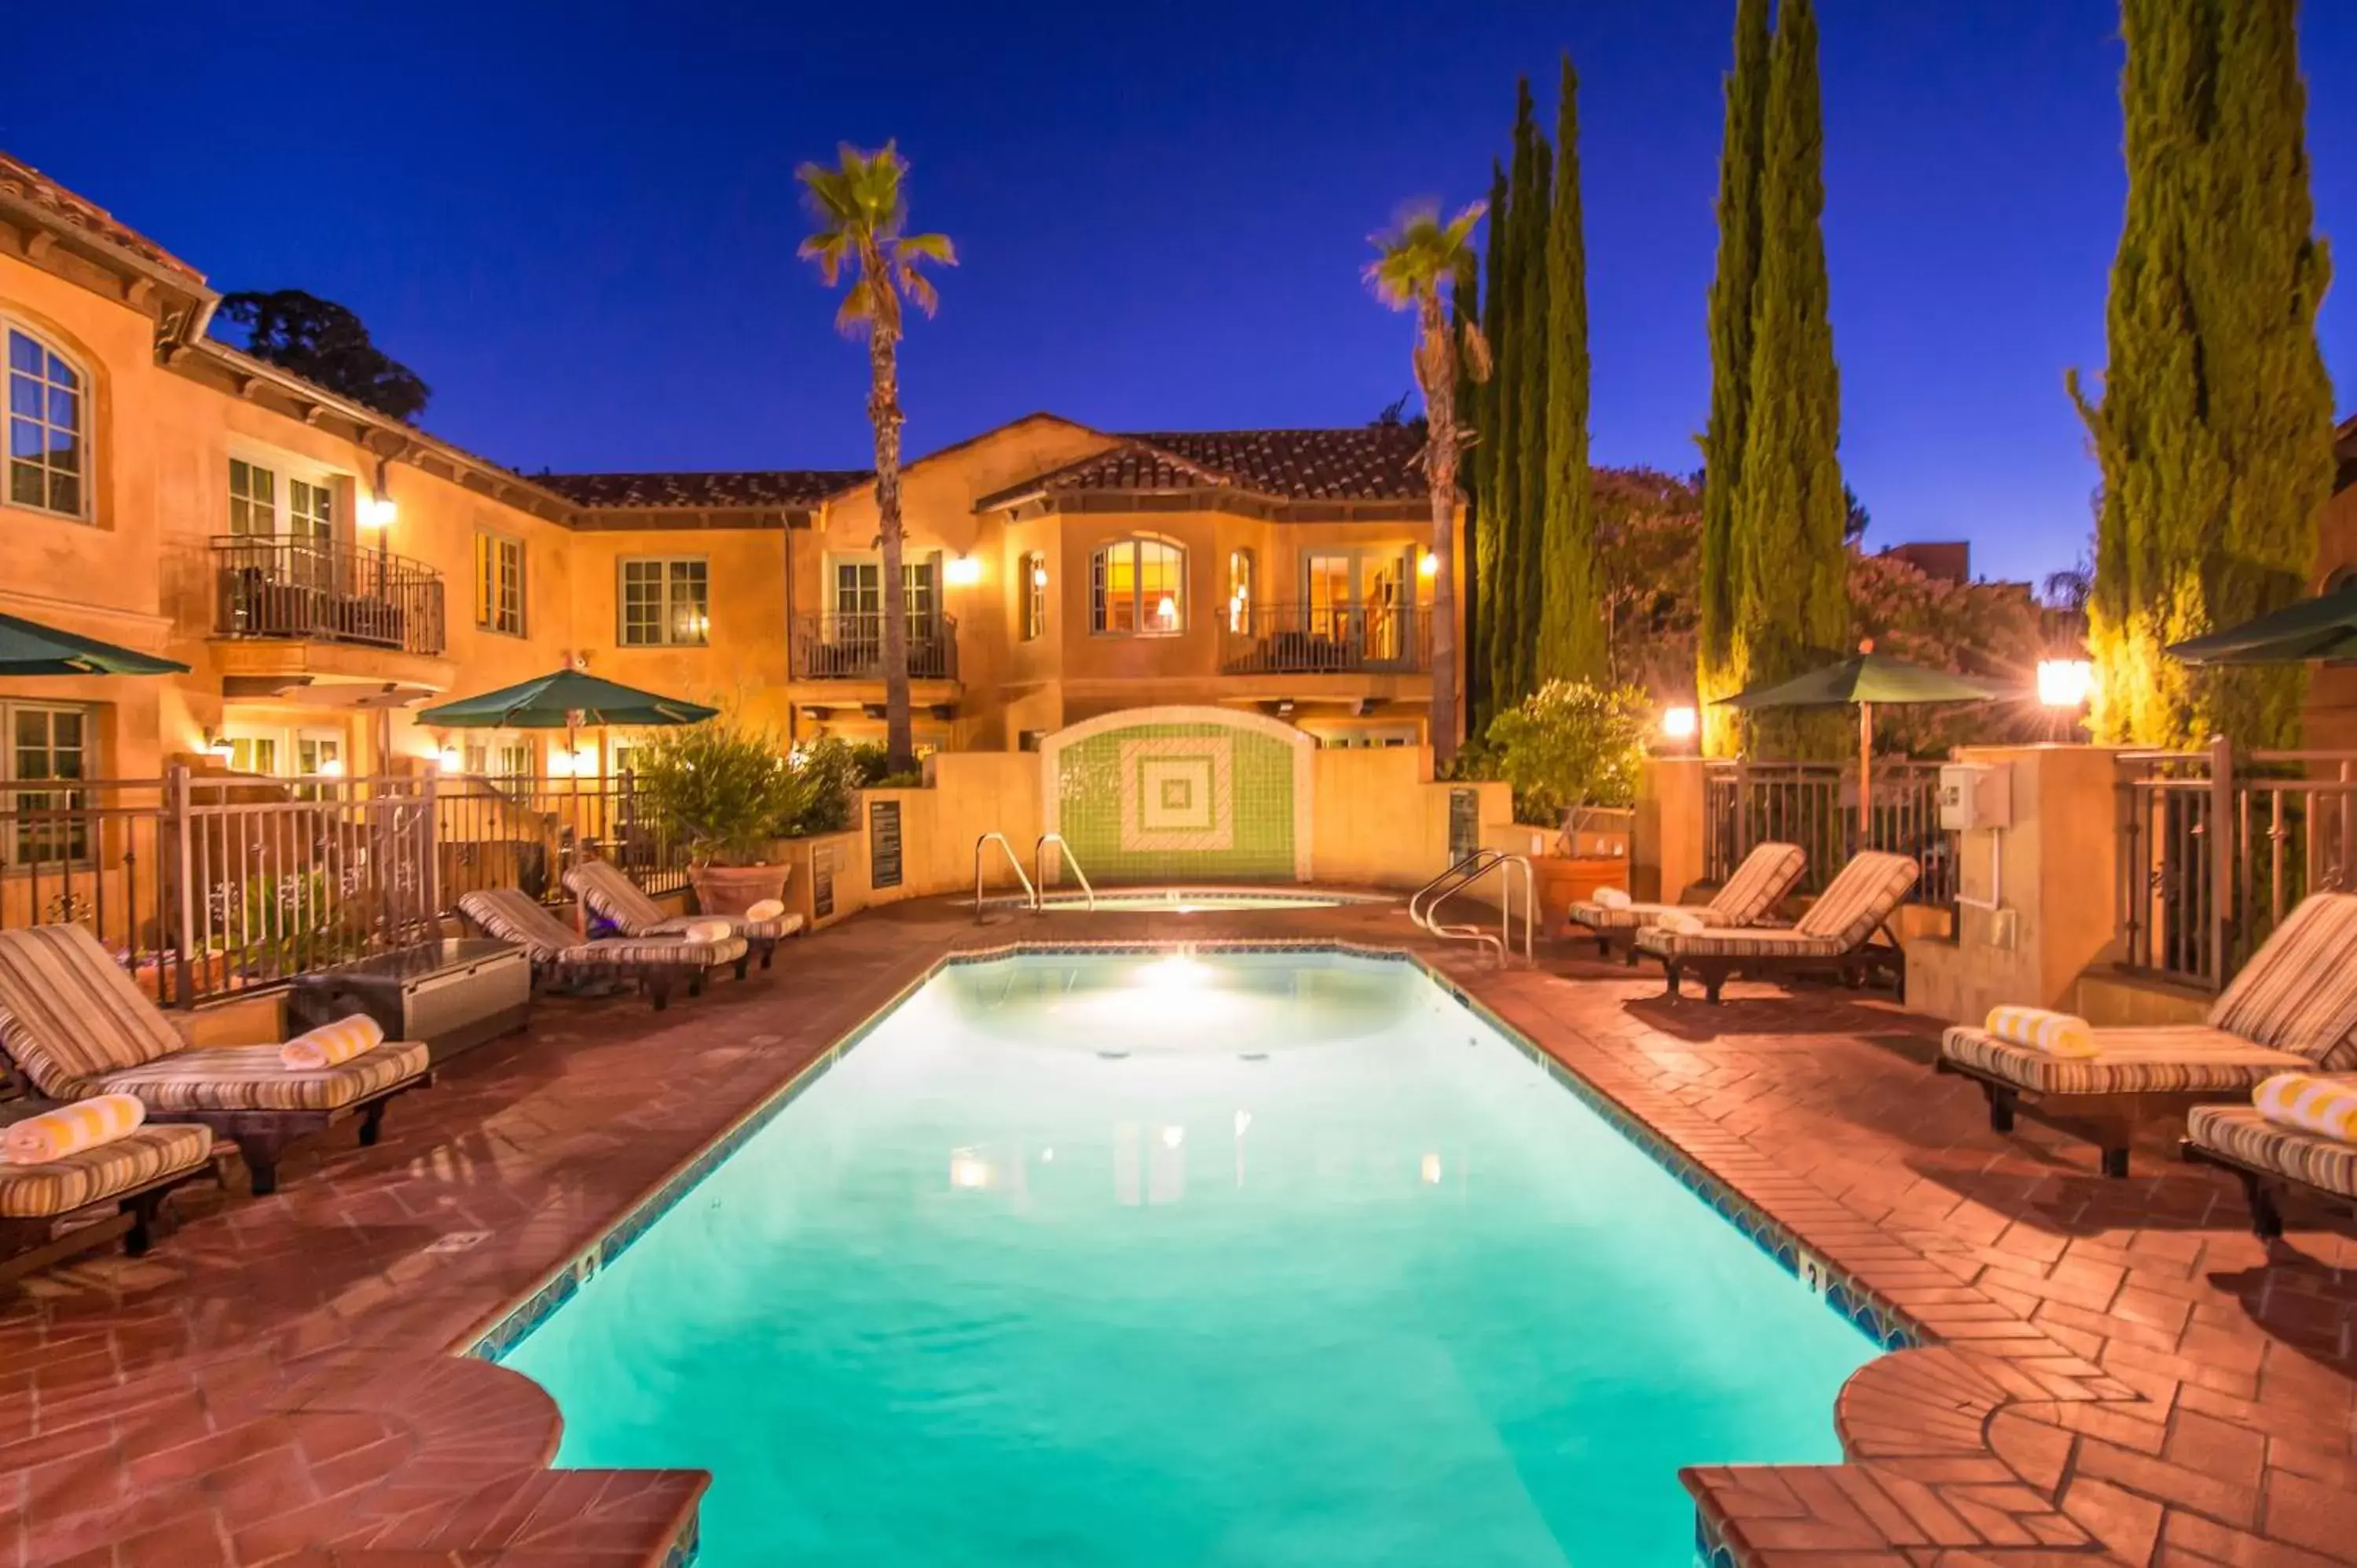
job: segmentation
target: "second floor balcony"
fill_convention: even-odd
[[[793,619],[791,675],[801,681],[880,682],[884,677],[884,616],[880,613],[797,615]],[[937,618],[909,618],[907,671],[911,681],[955,682],[958,678],[955,619],[944,616]]]
[[[1430,615],[1421,608],[1392,606],[1320,606],[1280,604],[1249,606],[1222,621],[1222,671],[1229,674],[1280,674],[1427,673],[1430,669]]]
[[[211,544],[216,604],[215,636],[235,639],[284,639],[371,647],[430,657],[439,656],[446,650],[444,583],[439,573],[420,562],[364,548],[273,535],[237,535],[216,538]]]

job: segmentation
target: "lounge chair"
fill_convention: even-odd
[[[199,1123],[143,1123],[124,1136],[36,1165],[0,1164],[0,1281],[12,1280],[63,1258],[122,1236],[125,1253],[136,1257],[148,1251],[160,1205],[171,1190],[210,1171],[213,1143],[211,1131]],[[58,1220],[109,1202],[128,1220],[127,1228],[101,1223],[83,1225],[57,1234]],[[29,1101],[21,1108],[30,1111],[42,1102]]]
[[[1857,984],[1876,964],[1903,972],[1903,956],[1888,923],[1920,875],[1920,865],[1910,856],[1867,851],[1854,857],[1792,928],[1710,927],[1698,931],[1677,931],[1656,926],[1641,929],[1634,938],[1635,950],[1662,960],[1670,997],[1679,997],[1682,974],[1691,972],[1704,983],[1707,1002],[1717,1004],[1725,979],[1738,970],[1757,977],[1826,973]],[[1886,939],[1880,945],[1872,941],[1878,930]]]
[[[2098,1144],[2105,1175],[2126,1176],[2129,1150],[2141,1128],[2182,1121],[2195,1105],[2246,1100],[2262,1080],[2279,1072],[2357,1070],[2357,894],[2317,894],[2302,901],[2261,947],[2199,1024],[2095,1029],[2096,1056],[2066,1058],[1996,1038],[1985,1029],[1962,1025],[1944,1031],[1936,1070],[1973,1079],[1985,1091],[1993,1130],[2009,1133],[2018,1113]]]
[[[726,921],[733,935],[744,939],[758,955],[761,968],[769,969],[777,942],[802,930],[804,922],[800,913],[790,913],[770,919],[757,920],[740,916],[673,916],[667,915],[617,866],[602,860],[583,860],[564,874],[565,885],[594,912],[615,925],[627,938],[640,939],[675,935],[694,922],[715,920]]]
[[[1632,965],[1636,960],[1634,939],[1639,930],[1657,923],[1661,916],[1676,910],[1698,916],[1715,929],[1748,928],[1760,922],[1791,890],[1805,870],[1806,855],[1798,845],[1765,841],[1755,846],[1722,887],[1703,906],[1684,906],[1646,903],[1615,905],[1584,902],[1570,906],[1566,936],[1594,938],[1600,956],[1609,958],[1617,946]]]
[[[0,931],[0,1050],[36,1093],[61,1102],[110,1092],[134,1095],[157,1121],[194,1122],[239,1146],[258,1195],[274,1191],[277,1162],[287,1144],[358,1115],[361,1144],[375,1144],[390,1098],[432,1082],[426,1043],[388,1041],[335,1066],[294,1071],[284,1066],[277,1044],[192,1047],[84,926],[64,923]]]
[[[584,940],[543,906],[516,888],[475,890],[461,896],[458,906],[467,918],[488,935],[522,949],[530,956],[536,980],[609,977],[637,981],[657,1011],[666,1008],[673,983],[684,982],[691,994],[699,993],[710,970],[733,962],[737,977],[744,978],[748,960],[748,943],[736,936],[709,941],[681,935]]]
[[[2205,1104],[2190,1109],[2182,1151],[2186,1159],[2228,1170],[2241,1180],[2248,1203],[2253,1232],[2265,1240],[2282,1235],[2281,1198],[2300,1193],[2344,1214],[2357,1213],[2357,1144],[2267,1120],[2253,1104]],[[2357,1086],[2357,1075],[2347,1079]]]

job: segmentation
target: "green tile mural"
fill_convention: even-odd
[[[1110,728],[1071,742],[1054,756],[1058,826],[1083,869],[1097,882],[1293,880],[1297,874],[1295,746],[1265,732],[1211,722],[1164,722]]]

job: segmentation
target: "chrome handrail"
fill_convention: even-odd
[[[1043,908],[1045,891],[1049,884],[1046,868],[1046,850],[1051,843],[1059,846],[1064,865],[1070,868],[1086,893],[1088,911],[1095,912],[1097,897],[1092,883],[1071,851],[1068,841],[1059,832],[1050,832],[1041,834],[1035,844],[1034,870],[1036,875],[1034,908]]]
[[[1039,894],[1007,836],[998,831],[978,835],[974,850],[974,908],[978,923],[983,919],[984,896],[983,866],[985,846],[994,842],[1001,846],[1012,868],[1025,889],[1027,906],[1036,910],[1039,907]]]
[[[1430,931],[1429,905],[1419,910],[1419,904],[1454,878],[1460,879],[1458,886],[1480,875],[1488,865],[1503,857],[1504,852],[1492,848],[1479,848],[1456,861],[1412,894],[1407,904],[1412,924]],[[1440,892],[1430,900],[1435,905],[1448,896],[1448,892]]]
[[[1424,928],[1442,940],[1477,940],[1493,948],[1502,967],[1510,957],[1513,947],[1513,874],[1519,870],[1523,884],[1523,955],[1526,964],[1534,962],[1535,903],[1535,873],[1527,856],[1491,852],[1493,857],[1434,899],[1425,911]],[[1438,920],[1437,910],[1448,900],[1470,887],[1495,870],[1501,873],[1501,927],[1495,938],[1474,925],[1444,926]]]

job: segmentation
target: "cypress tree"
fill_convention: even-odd
[[[1460,625],[1468,634],[1479,626],[1482,613],[1478,564],[1484,453],[1478,440],[1466,441],[1466,432],[1478,432],[1482,416],[1480,400],[1486,382],[1475,379],[1461,353],[1455,385],[1455,402],[1461,446],[1459,489],[1468,500],[1467,538],[1456,558],[1457,589],[1461,604]],[[1468,331],[1480,332],[1479,260],[1469,251],[1463,257],[1452,283],[1450,303],[1452,340],[1463,345]],[[1469,672],[1479,663],[1469,646],[1470,635],[1459,635],[1458,643],[1463,667]],[[1476,712],[1473,692],[1459,689],[1460,715]],[[1472,550],[1475,559],[1469,561],[1465,551]]]
[[[2107,310],[2107,365],[2099,409],[2072,384],[2104,472],[2089,620],[2099,680],[2093,716],[2098,740],[2164,746],[2195,746],[2220,733],[2253,747],[2296,745],[2306,681],[2299,666],[2191,672],[2161,652],[2168,643],[2233,624],[2297,597],[2315,554],[2317,516],[2331,488],[2332,398],[2314,332],[2330,263],[2315,234],[2292,0],[2125,0],[2123,100],[2130,190]]]
[[[1758,266],[1761,141],[1770,46],[1768,0],[1738,0],[1733,67],[1725,83],[1726,120],[1717,208],[1720,240],[1717,269],[1708,301],[1708,331],[1713,370],[1709,417],[1701,443],[1705,465],[1700,565],[1697,689],[1703,706],[1705,749],[1714,755],[1730,755],[1738,746],[1732,711],[1708,705],[1747,684],[1743,671],[1734,665],[1736,553],[1732,537],[1742,480],[1750,372],[1752,317]]]
[[[1523,352],[1515,372],[1519,410],[1515,457],[1518,467],[1511,539],[1512,585],[1519,598],[1512,646],[1512,680],[1501,705],[1517,703],[1536,688],[1537,651],[1545,585],[1543,558],[1548,468],[1549,319],[1550,290],[1547,251],[1551,227],[1553,158],[1546,138],[1534,119],[1530,126],[1531,184],[1518,218],[1518,295],[1513,306],[1520,314],[1512,329]]]
[[[1541,589],[1534,685],[1554,679],[1597,680],[1605,672],[1604,630],[1594,543],[1594,502],[1589,461],[1590,363],[1575,69],[1566,52],[1562,64],[1546,271],[1548,293],[1544,517],[1535,579]]]
[[[1786,679],[1841,657],[1848,635],[1846,501],[1838,460],[1839,389],[1829,315],[1829,288],[1823,238],[1822,113],[1813,0],[1781,0],[1774,35],[1762,146],[1760,237],[1743,467],[1733,532],[1738,570],[1732,662],[1749,682]],[[1794,756],[1840,752],[1841,723],[1768,714],[1749,727]]]
[[[1479,390],[1472,420],[1480,459],[1476,472],[1474,594],[1469,611],[1476,615],[1466,657],[1473,736],[1482,734],[1494,710],[1494,667],[1498,611],[1497,582],[1504,513],[1500,486],[1505,441],[1502,418],[1505,381],[1501,364],[1505,329],[1502,313],[1509,195],[1505,168],[1494,158],[1483,255],[1482,329],[1492,353],[1492,375]]]
[[[1534,193],[1536,132],[1527,78],[1518,83],[1504,223],[1492,222],[1493,242],[1501,252],[1501,274],[1492,302],[1499,313],[1500,336],[1491,341],[1493,362],[1491,398],[1499,438],[1491,456],[1497,512],[1497,563],[1489,603],[1490,698],[1491,714],[1520,700],[1515,650],[1526,639],[1522,619],[1521,569],[1526,449],[1536,413],[1526,395],[1526,367],[1539,353],[1528,331],[1526,276],[1532,253],[1525,236],[1537,205]]]

